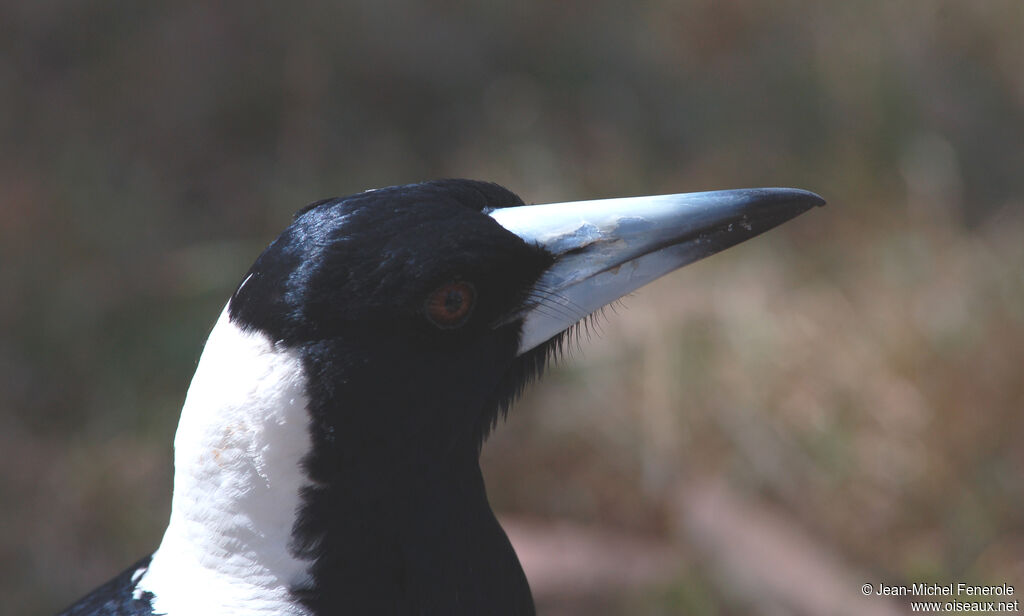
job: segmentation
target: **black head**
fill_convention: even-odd
[[[418,465],[467,440],[478,445],[499,413],[539,366],[547,348],[518,356],[519,322],[508,317],[520,310],[537,278],[553,263],[553,255],[501,227],[486,211],[523,204],[519,197],[496,184],[465,180],[445,180],[376,190],[318,202],[300,211],[291,225],[259,257],[229,304],[233,322],[262,331],[284,346],[301,350],[305,357],[313,404],[322,404],[315,435],[333,439],[330,449],[362,465],[386,455],[391,466],[402,457]],[[313,464],[314,479],[331,470]],[[341,460],[324,460],[330,467]]]

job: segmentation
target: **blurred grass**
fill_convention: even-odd
[[[213,318],[250,261],[306,201],[376,186],[454,175],[499,181],[532,202],[761,185],[793,185],[819,191],[831,204],[757,240],[694,266],[630,298],[576,354],[530,392],[484,453],[492,500],[506,510],[671,534],[669,497],[677,483],[712,476],[756,500],[772,503],[829,549],[878,580],[1024,581],[1024,383],[1024,139],[1024,9],[1017,1],[685,2],[586,3],[308,2],[282,9],[270,3],[48,2],[0,4],[0,513],[0,592],[10,613],[50,613],[156,546],[169,508],[171,438],[189,378]],[[747,613],[750,609],[702,571],[696,553],[677,586],[623,601],[627,613]]]

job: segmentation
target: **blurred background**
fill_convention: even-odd
[[[795,186],[822,193],[830,205],[641,290],[599,321],[598,330],[526,395],[484,451],[490,496],[520,550],[543,614],[883,614],[907,612],[909,602],[859,597],[863,583],[965,582],[1024,585],[1024,6],[1019,0],[865,0],[861,2],[690,0],[480,2],[372,0],[337,3],[0,1],[0,594],[5,614],[52,614],[156,547],[169,514],[172,439],[185,391],[210,326],[254,257],[308,201],[374,187],[451,176],[495,180],[534,202],[758,186]]]

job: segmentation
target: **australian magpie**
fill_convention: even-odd
[[[536,378],[575,325],[606,304],[679,267],[739,243],[824,202],[816,194],[794,189],[749,189],[529,206],[497,184],[465,180],[443,180],[381,189],[320,201],[299,211],[288,228],[264,250],[233,293],[210,335],[185,400],[175,442],[174,490],[169,524],[158,549],[66,610],[69,615],[458,615],[533,614],[531,592],[515,553],[489,505],[478,461],[482,443],[524,385]]]

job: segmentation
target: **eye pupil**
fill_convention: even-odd
[[[472,284],[464,281],[454,281],[443,284],[431,292],[428,296],[425,303],[425,313],[428,319],[436,326],[443,329],[452,329],[463,326],[471,314],[475,299],[475,289]]]
[[[455,313],[460,310],[465,300],[463,294],[457,290],[449,290],[445,299],[445,309],[450,313]]]

